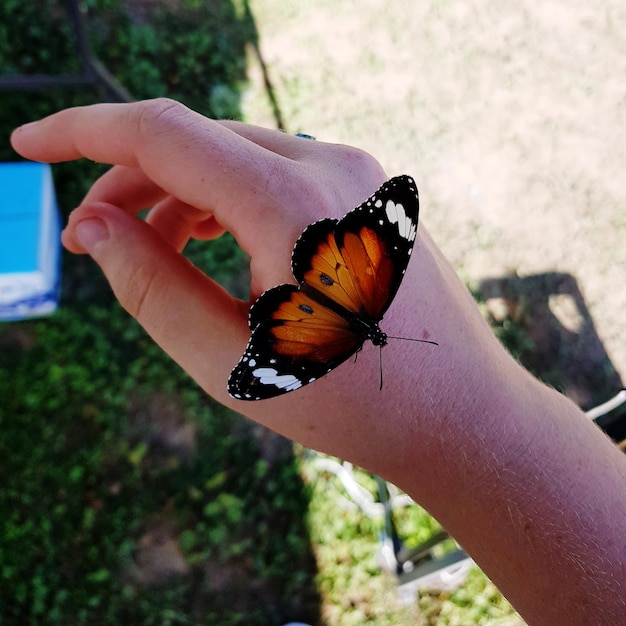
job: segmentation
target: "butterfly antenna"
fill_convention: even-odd
[[[437,342],[433,341],[420,339],[404,337],[394,336],[387,335],[387,338],[391,339],[404,340],[417,342],[430,344],[433,345],[439,345]]]
[[[380,383],[379,390],[382,390],[383,386],[383,377],[382,356],[382,346],[379,346],[379,359],[380,379]]]

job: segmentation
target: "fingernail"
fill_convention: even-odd
[[[20,136],[23,137],[30,134],[31,132],[35,131],[38,125],[37,122],[32,122],[21,125],[15,128],[12,133],[12,137],[16,137]]]
[[[76,240],[89,254],[93,254],[97,249],[99,245],[109,237],[109,232],[107,226],[102,220],[94,218],[90,218],[80,221],[75,227],[74,235]]]
[[[37,121],[33,121],[35,122],[29,122],[21,125],[15,128],[16,133],[17,132],[24,132],[36,127],[37,125]]]

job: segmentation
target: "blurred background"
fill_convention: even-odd
[[[422,221],[472,291],[499,338],[528,368],[586,409],[608,400],[625,385],[626,352],[624,324],[626,260],[626,129],[626,49],[623,38],[626,7],[614,0],[595,7],[581,1],[503,4],[493,0],[406,3],[395,0],[289,2],[285,0],[89,0],[82,2],[4,0],[0,7],[0,161],[17,161],[7,141],[13,127],[65,107],[104,101],[172,96],[205,115],[316,135],[318,140],[353,144],[375,154],[390,175],[411,173],[420,188]],[[522,624],[520,618],[477,568],[455,589],[423,589],[408,603],[399,601],[396,576],[380,567],[382,521],[349,504],[334,474],[320,470],[317,457],[212,403],[116,304],[104,279],[89,259],[63,254],[60,309],[48,318],[0,323],[0,624],[280,624],[293,620],[330,626],[360,624]],[[237,295],[246,297],[246,259],[228,236],[217,241],[189,246],[188,257]],[[103,168],[92,162],[54,165],[56,194],[64,219]],[[435,521],[415,505],[396,512],[398,530],[408,546],[420,544],[440,529]],[[356,480],[374,495],[377,487],[372,477],[356,470]]]

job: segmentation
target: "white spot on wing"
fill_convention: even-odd
[[[416,234],[416,226],[413,220],[409,217],[407,215],[403,205],[399,203],[395,204],[392,200],[388,200],[385,209],[388,220],[397,226],[399,235],[404,238],[410,241],[414,241]]]
[[[268,385],[273,385],[280,389],[288,391],[296,390],[302,386],[301,381],[292,375],[278,375],[277,369],[265,367],[266,368],[258,368],[252,371],[253,376],[254,376],[260,380],[261,384]]]

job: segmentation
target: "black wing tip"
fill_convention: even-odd
[[[249,386],[246,386],[244,378],[245,369],[242,369],[243,358],[236,367],[232,371],[229,377],[227,385],[227,390],[230,397],[237,400],[248,401],[252,401],[262,399],[262,397],[252,394]]]
[[[308,225],[302,232],[296,241],[292,252],[291,263],[292,274],[300,282],[299,278],[300,270],[297,256],[302,252],[297,252],[298,249],[307,245],[309,239],[315,231],[322,230],[326,233],[330,233],[341,220],[333,218],[323,218]],[[397,187],[407,188],[414,196],[419,207],[419,193],[415,180],[409,175],[404,174],[390,178],[379,187],[371,196],[358,206],[352,209],[353,211],[364,208],[370,205],[371,201],[382,193],[384,194]],[[352,212],[348,211],[347,215]]]
[[[374,195],[375,196],[388,190],[399,187],[404,188],[400,190],[404,190],[408,191],[415,195],[416,199],[419,201],[419,191],[415,180],[409,175],[406,174],[393,177],[384,183]]]
[[[302,382],[297,379],[297,385],[293,387],[282,387],[271,384],[264,384],[258,380],[250,379],[249,372],[246,372],[245,368],[241,369],[237,366],[230,375],[228,382],[227,389],[229,396],[236,400],[249,401],[256,401],[269,399],[283,395],[299,389],[306,384],[313,381]]]
[[[389,185],[393,186],[400,185],[404,185],[409,186],[413,188],[417,191],[417,186],[415,181],[413,177],[407,174],[403,174],[391,178],[387,181],[381,186]]]

